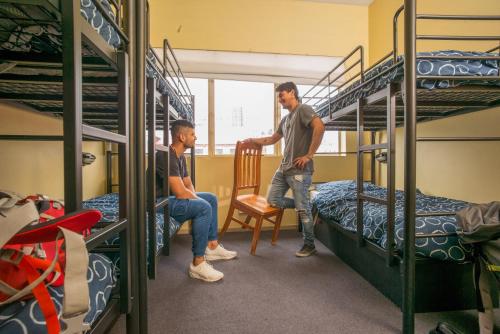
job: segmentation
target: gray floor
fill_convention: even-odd
[[[191,238],[187,236],[176,236],[173,242],[171,256],[160,258],[158,278],[149,284],[149,333],[350,333],[401,333],[401,311],[366,281],[317,241],[318,254],[313,257],[301,259],[295,257],[294,253],[301,244],[300,235],[294,231],[282,231],[277,246],[270,246],[271,233],[263,232],[256,256],[249,255],[250,233],[231,233],[226,235],[223,241],[225,248],[239,251],[239,259],[214,263],[214,267],[225,273],[223,281],[216,283],[206,283],[191,279],[187,275],[187,267],[191,257]],[[453,324],[468,334],[477,332],[477,313],[473,311],[417,314],[416,319],[416,333],[427,333],[439,321],[443,320]],[[111,334],[125,333],[125,321],[121,318],[112,329]],[[500,312],[496,312],[497,320],[500,316]]]

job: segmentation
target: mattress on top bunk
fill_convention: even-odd
[[[15,1],[10,3],[0,3],[0,13],[2,17],[0,20],[0,50],[41,53],[57,54],[62,52],[62,44],[61,33],[58,21],[54,19],[53,14],[42,7],[28,4],[15,3]],[[121,45],[121,40],[120,36],[113,27],[106,19],[96,7],[93,0],[80,0],[80,13],[103,38],[110,45],[117,48]],[[113,19],[115,19],[115,14],[108,0],[99,0],[102,6]]]
[[[417,75],[442,76],[499,76],[499,62],[495,60],[472,60],[468,59],[460,60],[417,59],[416,64]],[[372,81],[360,89],[356,89],[362,82],[359,80],[350,85],[332,100],[323,103],[317,107],[317,113],[322,117],[329,116],[329,109],[328,105],[331,104],[330,110],[333,112],[348,106],[355,102],[360,98],[366,97],[387,86],[388,83],[401,82],[404,78],[404,58],[400,55],[397,62],[401,61],[396,67]],[[424,89],[443,89],[466,85],[496,86],[500,86],[500,80],[441,80],[419,79],[417,82],[417,88]],[[445,51],[425,52],[417,53],[418,56],[497,56],[497,54],[480,52],[468,52],[453,50],[443,50]],[[392,66],[394,62],[392,58],[377,66],[365,74],[365,81],[369,80]]]
[[[89,209],[97,209],[103,214],[102,222],[114,222],[118,221],[119,213],[119,197],[118,193],[110,193],[112,194],[107,194],[82,202],[83,207]],[[163,247],[164,243],[163,239],[164,223],[164,217],[163,210],[161,209],[156,212],[156,224],[157,228],[156,233],[157,247],[157,251]],[[173,237],[181,227],[181,224],[169,216],[170,220],[169,229],[170,227],[170,236]],[[117,235],[112,238],[107,240],[105,243],[109,245],[119,245],[119,236]]]
[[[357,198],[355,181],[348,180],[325,183],[317,186],[317,193],[313,199],[313,203],[322,218],[340,225],[345,229],[353,232],[357,230],[356,224]],[[423,257],[462,262],[468,259],[471,251],[469,247],[462,244],[457,236],[416,239],[416,254]],[[385,205],[364,201],[363,223],[364,222],[363,234],[365,238],[374,242],[384,248],[387,247],[387,210]],[[417,212],[455,212],[467,207],[470,203],[446,198],[425,195],[417,190],[416,203]],[[434,217],[416,217],[416,234],[426,234],[455,232],[457,227],[457,221],[455,216],[438,216]],[[404,191],[396,191],[395,220],[395,242],[397,250],[402,251],[404,235]],[[364,192],[371,196],[379,198],[387,198],[387,189],[368,183],[364,183]]]
[[[108,302],[112,290],[115,286],[117,281],[114,266],[110,260],[105,256],[101,254],[90,254],[87,275],[90,299],[89,306],[89,311],[84,320],[85,324],[92,324],[104,310]],[[36,299],[29,299],[31,300],[20,301],[9,304],[0,308],[0,334],[24,333],[37,334],[47,333],[44,317],[41,312]],[[49,287],[48,289],[59,315],[61,315],[62,309],[63,287]]]

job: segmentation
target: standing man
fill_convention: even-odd
[[[296,257],[306,257],[312,255],[316,252],[314,240],[313,222],[308,188],[311,184],[314,170],[312,158],[320,145],[325,129],[323,122],[309,105],[301,104],[299,100],[298,90],[294,82],[285,82],[276,88],[280,104],[290,112],[281,121],[276,132],[272,136],[260,138],[251,138],[246,140],[262,145],[273,145],[283,137],[285,145],[281,163],[273,178],[270,192],[267,200],[272,206],[284,208],[296,208],[302,223],[304,244],[300,250],[296,252]],[[290,187],[293,193],[293,199],[284,196]]]
[[[216,197],[213,193],[196,192],[187,171],[186,160],[184,153],[188,148],[194,149],[196,138],[193,124],[185,120],[178,120],[173,122],[171,128],[172,144],[170,145],[168,182],[171,193],[169,199],[169,215],[181,223],[192,219],[192,244],[193,260],[189,267],[189,273],[190,277],[210,282],[214,282],[223,278],[223,273],[215,269],[206,261],[229,260],[237,256],[236,252],[227,250],[218,242],[217,237],[218,228],[217,217],[218,202]],[[163,168],[163,164],[159,161],[156,168],[157,186],[158,195],[161,193],[165,172]]]

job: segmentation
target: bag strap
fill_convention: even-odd
[[[22,205],[13,207],[9,209],[8,214],[9,214],[8,219],[3,219],[2,226],[2,233],[0,233],[0,249],[15,235],[21,230],[32,223],[38,221],[39,215],[37,209],[32,201],[28,201]],[[3,209],[0,213],[2,214]]]
[[[483,310],[479,312],[479,320],[480,334],[493,334],[494,323],[493,306],[490,291],[489,279],[488,278],[490,274],[489,273],[486,261],[480,256],[478,261],[480,262],[480,274],[478,287],[481,298]]]
[[[88,263],[89,259],[85,243],[81,235],[64,228],[59,227],[64,236],[65,241],[66,255],[65,278],[64,289],[63,317],[68,318],[78,314],[87,313],[89,308],[89,292],[87,278]]]
[[[58,241],[62,234],[59,234],[56,239],[55,254],[54,258],[50,264],[44,272],[36,279],[28,284],[27,286],[20,290],[15,289],[4,282],[0,280],[0,286],[2,287],[2,291],[15,291],[17,292],[11,295],[6,301],[0,302],[0,306],[13,302],[24,297],[30,293],[35,287],[41,283],[53,272],[56,265],[58,261],[59,255],[59,246]],[[13,250],[2,250],[0,253],[0,257],[5,261],[13,263],[20,263],[25,256],[23,253]],[[16,259],[13,261],[12,259],[14,255],[11,254],[15,252],[21,257]]]

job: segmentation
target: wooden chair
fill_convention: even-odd
[[[272,238],[272,245],[276,243],[284,210],[283,209],[270,206],[266,199],[258,194],[259,193],[261,176],[260,169],[262,150],[262,146],[254,143],[241,142],[237,141],[234,163],[234,182],[230,206],[226,220],[220,234],[221,237],[227,230],[232,220],[238,223],[244,228],[248,228],[253,230],[253,235],[250,253],[254,256],[263,221],[265,220],[274,224],[274,228]],[[237,218],[233,217],[235,210],[239,210],[247,215],[244,222]],[[242,190],[254,190],[251,194],[238,194]],[[253,217],[256,220],[255,225],[251,227],[250,222]],[[269,219],[274,217],[274,220]]]

